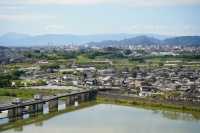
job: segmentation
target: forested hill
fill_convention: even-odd
[[[200,46],[200,36],[184,36],[168,38],[163,40],[160,40],[152,37],[144,36],[137,36],[132,38],[126,39],[119,41],[115,41],[111,40],[99,42],[92,42],[88,43],[88,45],[101,46],[105,47],[106,46],[122,46],[139,45],[169,45],[186,46]]]

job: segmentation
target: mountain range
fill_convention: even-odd
[[[138,44],[147,45],[161,44],[164,45],[166,44],[171,45],[191,45],[200,46],[200,36],[183,36],[175,37],[165,36],[153,34],[139,35],[141,34],[109,34],[89,35],[82,35],[62,34],[50,34],[31,36],[32,35],[13,33],[8,33],[1,36],[0,37],[0,46],[15,47],[22,47],[35,46],[56,45],[77,44],[97,45],[100,46],[121,45],[140,45]]]
[[[88,45],[99,46],[105,47],[106,46],[121,46],[138,45],[167,45],[184,46],[200,46],[200,36],[184,36],[174,37],[168,38],[163,40],[152,37],[146,36],[136,36],[136,37],[125,39],[118,41],[110,40],[99,42],[92,42],[88,43]]]

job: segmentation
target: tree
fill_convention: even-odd
[[[7,87],[11,86],[11,75],[7,74],[0,74],[0,87]]]
[[[126,55],[129,55],[133,52],[129,49],[128,49],[124,51],[125,56]]]
[[[16,70],[12,71],[8,73],[0,73],[0,87],[10,87],[13,80],[18,80],[21,75],[25,73],[23,72],[25,71]]]
[[[61,67],[57,64],[49,64],[45,65],[41,65],[40,68],[41,70],[45,70],[46,71],[48,69],[59,69]]]
[[[11,72],[11,79],[14,80],[18,80],[20,76],[24,74],[26,72],[19,70],[15,70]]]
[[[162,62],[160,62],[158,63],[159,67],[165,66],[164,65],[164,63]]]

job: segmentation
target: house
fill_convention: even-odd
[[[40,94],[36,94],[35,96],[34,94],[34,99],[37,100],[42,100],[43,96]]]
[[[13,81],[11,84],[12,87],[16,87],[16,83]]]
[[[151,96],[154,88],[153,86],[142,86],[141,85],[140,90],[139,96],[145,97],[146,96]]]
[[[38,64],[48,64],[50,62],[43,60],[41,60],[36,63]]]
[[[114,76],[116,73],[117,72],[113,69],[104,69],[102,70],[98,70],[98,74],[102,76]]]
[[[86,79],[85,82],[86,85],[97,85],[97,80],[93,78],[89,78],[91,79]]]
[[[86,77],[84,78],[93,78],[94,74],[95,76],[96,68],[94,67],[91,67],[87,68],[77,68],[74,70],[81,72],[82,74],[83,72]]]
[[[113,83],[113,77],[111,76],[107,76],[103,77],[99,77],[99,81],[100,81],[102,85],[107,86],[111,86]]]
[[[128,87],[129,83],[129,80],[125,79],[123,81],[122,79],[121,86],[124,87]]]

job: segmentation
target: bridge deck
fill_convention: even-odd
[[[58,95],[45,97],[41,100],[36,100],[32,99],[32,100],[23,101],[22,103],[18,104],[14,104],[10,103],[5,105],[1,105],[0,108],[0,112],[3,111],[8,110],[14,108],[23,107],[32,105],[36,104],[43,103],[53,100],[60,98],[71,96],[77,95],[90,92],[94,90],[85,90],[83,91],[69,93],[59,94]]]

